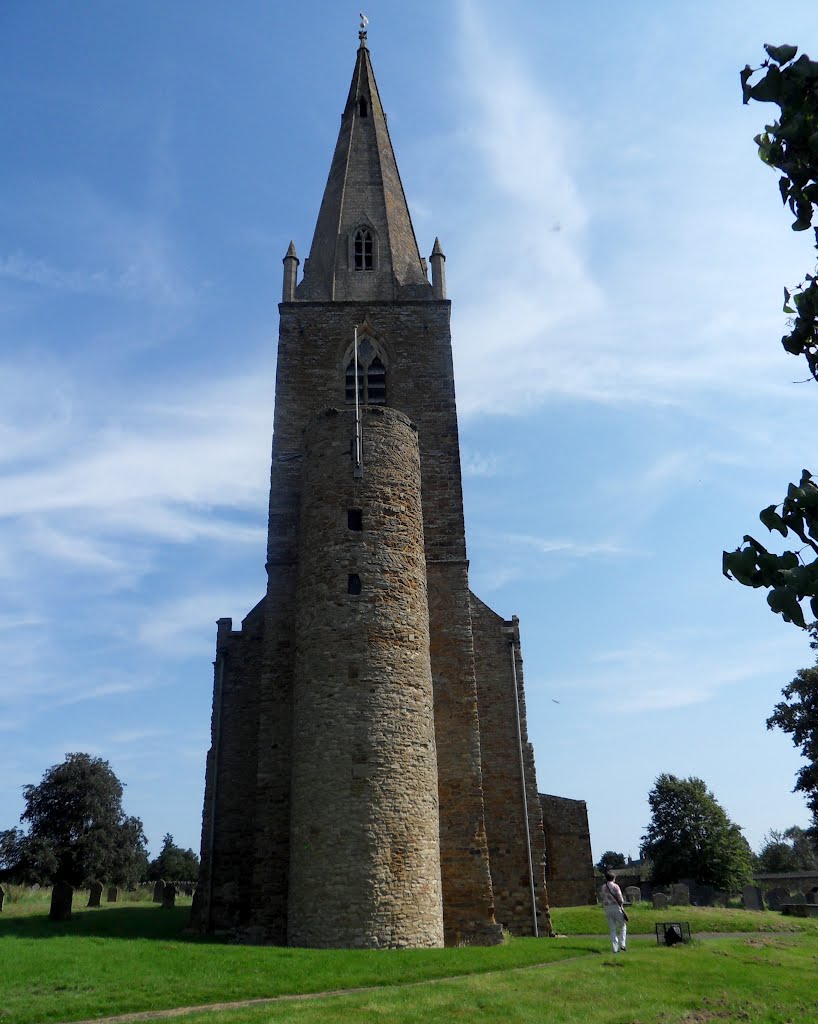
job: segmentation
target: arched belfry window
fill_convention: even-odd
[[[354,269],[358,271],[374,270],[374,244],[372,232],[367,228],[358,228],[354,235],[354,244],[353,248],[354,254]]]
[[[358,349],[358,399],[361,404],[378,405],[386,404],[386,365],[383,355],[373,341],[366,335],[359,340]],[[348,404],[355,404],[355,365],[354,352],[349,351],[345,363],[345,399]]]

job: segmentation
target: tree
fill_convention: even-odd
[[[798,671],[794,679],[783,689],[782,694],[785,699],[777,704],[767,722],[767,729],[779,728],[790,735],[793,743],[808,762],[796,774],[795,792],[804,792],[812,817],[811,837],[818,840],[818,666]],[[813,628],[813,648],[818,647],[818,631]]]
[[[780,172],[779,189],[782,200],[794,215],[793,231],[805,231],[811,226],[818,203],[818,63],[803,54],[796,59],[797,47],[789,45],[778,46],[764,45],[769,58],[756,70],[747,65],[741,73],[743,100],[776,103],[780,116],[754,138],[762,161]],[[759,517],[766,528],[788,538],[790,531],[801,541],[803,548],[776,555],[750,535],[743,536],[744,546],[723,554],[723,574],[747,586],[768,588],[768,606],[786,621],[808,629],[803,602],[808,602],[812,620],[818,619],[818,488],[807,470],[803,470],[799,485],[790,483],[785,501],[762,510]],[[784,311],[789,317],[789,332],[780,339],[787,353],[805,356],[812,377],[818,381],[818,275],[806,273],[804,281],[793,290],[784,289]],[[759,71],[765,72],[759,80],[750,82]],[[818,228],[815,229],[815,246],[818,250]]]
[[[123,788],[107,761],[82,753],[69,753],[64,762],[47,769],[40,784],[24,786],[26,806],[20,821],[28,823],[28,833],[16,839],[26,873],[37,875],[40,881],[66,881],[75,886],[86,884],[95,879],[121,884],[133,884],[144,874],[146,863],[145,838],[142,823],[138,818],[126,816],[122,808]]]
[[[602,855],[596,866],[601,872],[624,867],[626,864],[625,856],[621,853],[609,850]]]
[[[175,845],[173,836],[167,833],[163,839],[163,845],[159,854],[148,866],[147,877],[151,880],[161,879],[179,881],[187,881],[194,880],[198,877],[199,867],[199,859],[192,849],[183,849]]]
[[[651,881],[662,884],[675,882],[682,878],[691,878],[701,884],[708,884],[731,893],[737,892],[752,876],[752,854],[739,826],[732,822],[701,779],[693,777],[681,779],[669,774],[661,774],[657,779],[648,797],[652,818],[642,841],[641,853],[652,861]]]
[[[795,825],[783,831],[771,830],[765,838],[756,860],[756,867],[759,872],[773,873],[806,871],[815,871],[818,866],[818,856],[807,832]]]

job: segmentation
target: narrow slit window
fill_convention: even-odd
[[[361,582],[360,577],[356,574],[348,574],[347,592],[351,595],[360,595],[361,591]]]
[[[362,521],[362,509],[352,508],[354,509],[348,509],[348,527],[350,531],[361,532],[363,528]]]
[[[368,117],[368,111],[367,102],[365,97],[361,97],[359,101],[359,113],[362,118]]]

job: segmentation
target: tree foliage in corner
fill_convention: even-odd
[[[775,706],[773,713],[767,721],[767,729],[779,728],[791,736],[794,746],[798,747],[807,764],[797,771],[795,791],[805,793],[807,804],[811,812],[813,824],[809,831],[814,842],[818,842],[818,665],[811,668],[799,670],[794,679],[781,691],[784,699]],[[812,627],[812,648],[818,650],[818,628]]]
[[[818,204],[818,64],[792,45],[764,46],[769,58],[756,70],[747,65],[741,72],[743,99],[777,104],[780,116],[754,138],[762,161],[780,173],[779,188],[782,200],[794,216],[793,231],[810,229]],[[723,554],[723,574],[749,587],[767,587],[769,607],[786,621],[807,629],[803,602],[808,602],[813,619],[818,619],[818,489],[810,473],[804,469],[799,484],[790,483],[784,503],[763,509],[759,518],[768,531],[777,531],[786,539],[791,531],[802,543],[800,550],[774,554],[752,536],[744,535],[744,546]],[[818,276],[806,273],[804,281],[791,291],[785,288],[784,311],[789,317],[789,332],[780,339],[786,351],[806,358],[812,377],[818,381]],[[818,227],[813,227],[818,250]]]
[[[15,829],[2,834],[2,856],[8,875],[16,880],[45,882],[66,881],[75,886],[89,884],[93,879],[122,885],[134,883],[144,875],[147,863],[143,825],[138,818],[126,816],[121,805],[123,788],[107,761],[82,753],[70,753],[63,762],[48,769],[39,784],[24,786],[25,809],[20,820],[28,823],[28,833]]]
[[[733,823],[702,780],[694,777],[682,779],[670,774],[662,774],[657,779],[648,797],[652,817],[642,841],[642,855],[652,861],[651,881],[665,885],[686,878],[732,893],[737,893],[752,876],[752,852],[738,825]]]

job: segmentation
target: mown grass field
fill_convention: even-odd
[[[818,1021],[818,987],[812,983],[818,961],[818,924],[769,914],[685,908],[683,914],[658,915],[645,904],[631,910],[632,931],[652,931],[655,919],[689,919],[693,933],[758,930],[753,936],[701,941],[681,949],[658,949],[652,939],[636,938],[625,955],[611,956],[600,909],[591,907],[554,911],[555,926],[567,936],[556,940],[513,939],[502,947],[401,951],[325,951],[233,946],[190,938],[182,933],[190,909],[184,904],[169,912],[148,902],[115,904],[88,911],[80,894],[72,921],[57,925],[47,920],[47,898],[8,903],[0,918],[0,1023],[5,1024],[52,1024],[132,1012],[362,988],[369,991],[188,1015],[184,1021],[224,1024],[270,1021],[337,1022],[384,1021],[557,1022],[599,1024],[669,1024],[673,1021]]]

